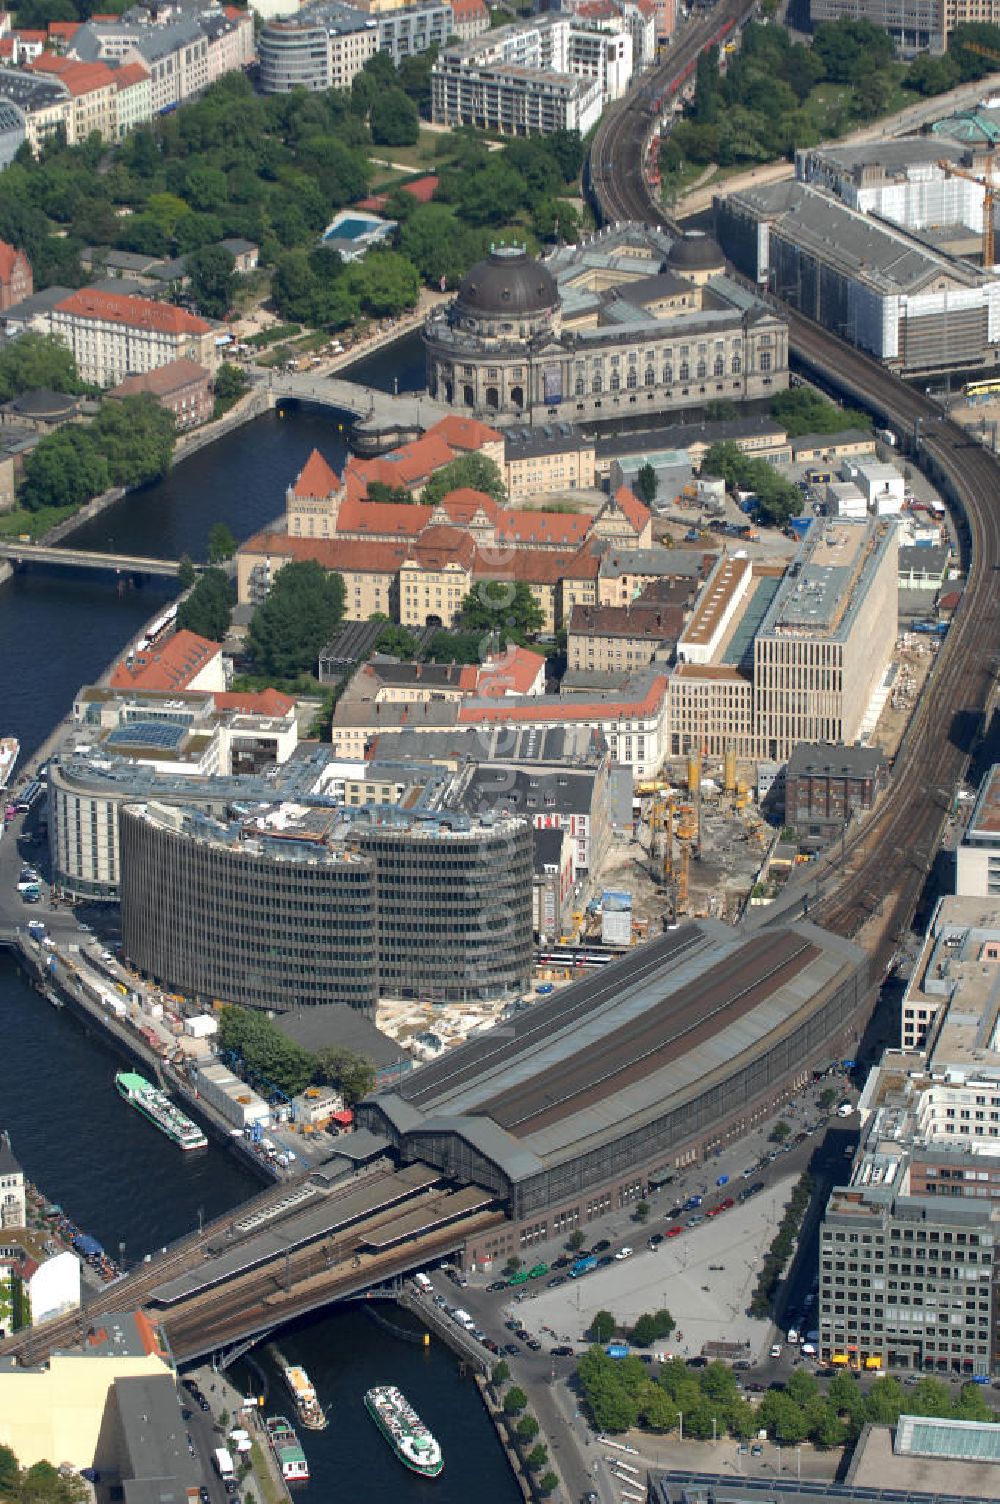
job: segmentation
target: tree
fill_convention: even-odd
[[[636,1219],[640,1224],[644,1224],[648,1220],[650,1213],[650,1207],[648,1202],[641,1200],[635,1205],[635,1215]]]
[[[871,432],[871,421],[867,415],[855,409],[845,409],[829,401],[811,387],[799,386],[779,393],[770,401],[770,411],[792,437],[810,433],[837,433],[849,428],[857,428]]]
[[[640,468],[636,474],[635,481],[635,492],[643,503],[648,507],[652,507],[659,491],[655,468],[647,461]]]
[[[706,420],[714,422],[719,421],[729,421],[735,418],[737,414],[736,404],[730,399],[724,398],[715,398],[706,403],[704,411]]]
[[[523,1263],[522,1259],[516,1255],[510,1255],[505,1263],[503,1273],[509,1277],[516,1273],[522,1267]]]
[[[309,1052],[283,1036],[273,1021],[262,1014],[228,1004],[219,1015],[219,1040],[221,1047],[238,1055],[251,1075],[262,1077],[290,1096],[296,1095],[310,1083],[315,1072],[315,1059]]]
[[[231,363],[225,362],[218,367],[213,382],[213,388],[216,398],[224,402],[233,401],[243,395],[249,388],[249,379],[245,371],[240,367]]]
[[[362,261],[350,264],[344,275],[344,288],[359,300],[361,309],[376,317],[396,316],[417,304],[420,293],[420,280],[416,269],[403,255],[388,249],[370,251]]]
[[[10,1447],[0,1443],[0,1496],[14,1495],[19,1478],[19,1467],[16,1456]]]
[[[500,1359],[493,1367],[491,1374],[491,1381],[495,1389],[499,1388],[510,1379],[510,1370],[509,1365],[506,1360]]]
[[[406,627],[391,624],[382,629],[375,643],[375,650],[380,653],[392,655],[404,661],[415,660],[419,650],[417,639]]]
[[[586,1241],[585,1235],[581,1229],[577,1228],[570,1235],[567,1241],[567,1246],[570,1251],[578,1252],[584,1245]]]
[[[462,607],[461,622],[464,629],[498,633],[503,640],[521,643],[542,629],[545,618],[526,581],[490,580],[482,582],[466,596]]]
[[[203,573],[192,591],[178,607],[177,626],[214,641],[222,641],[229,629],[234,598],[233,588],[226,574],[218,569],[210,569]]]
[[[366,499],[372,502],[383,504],[405,505],[414,504],[414,499],[411,493],[403,486],[394,486],[375,480],[367,482]]]
[[[821,1110],[828,1111],[832,1108],[837,1099],[837,1094],[835,1090],[829,1087],[824,1089],[818,1094],[817,1103]]]
[[[893,57],[893,43],[886,30],[867,20],[840,19],[832,22],[823,22],[815,27],[812,50],[818,61],[822,63],[826,79],[832,82],[856,84],[861,77],[873,75],[887,67]]]
[[[631,1343],[640,1347],[649,1347],[656,1339],[657,1334],[655,1319],[651,1314],[645,1313],[637,1318],[629,1334]]]
[[[416,105],[400,87],[390,87],[379,91],[372,103],[369,114],[369,124],[373,143],[377,145],[407,146],[416,144],[419,138],[419,119]]]
[[[815,1378],[803,1369],[799,1369],[792,1373],[785,1387],[786,1393],[800,1406],[805,1407],[816,1398],[818,1390]]]
[[[559,1480],[555,1473],[550,1470],[542,1475],[537,1481],[537,1486],[541,1494],[546,1497],[554,1492],[558,1485]]]
[[[315,672],[320,650],[332,637],[343,616],[345,594],[343,580],[339,574],[328,573],[315,560],[301,560],[286,564],[277,575],[266,599],[256,610],[250,625],[249,648],[260,673],[280,678],[289,678],[303,672]]]
[[[808,1430],[805,1414],[800,1406],[784,1392],[779,1390],[770,1390],[763,1397],[758,1413],[761,1425],[765,1426],[772,1437],[782,1444],[797,1444],[805,1440]]]
[[[232,558],[237,546],[236,541],[231,531],[225,523],[217,522],[210,530],[208,542],[208,555],[210,563],[217,563]]]
[[[188,254],[185,265],[188,277],[190,293],[202,314],[208,317],[218,319],[224,318],[231,307],[236,278],[234,256],[225,246],[208,244]]]
[[[148,484],[166,473],[171,463],[176,433],[174,416],[149,393],[104,402],[91,431],[107,463],[112,485],[136,487]]]
[[[899,1381],[893,1378],[886,1377],[876,1379],[867,1393],[864,1407],[865,1418],[870,1424],[895,1425],[904,1407],[904,1393]]]
[[[316,1069],[318,1077],[336,1087],[349,1107],[373,1090],[375,1082],[375,1071],[372,1062],[364,1056],[339,1046],[329,1045],[320,1048],[316,1053]]]
[[[182,589],[187,590],[193,585],[197,576],[193,562],[186,553],[180,559],[177,573],[177,577]]]
[[[539,1443],[526,1456],[525,1461],[528,1467],[533,1471],[537,1471],[544,1467],[548,1461],[548,1453],[547,1449],[543,1444]]]
[[[429,662],[444,663],[475,664],[481,662],[486,654],[487,647],[494,645],[492,637],[485,646],[483,633],[474,631],[460,632],[437,631],[424,651],[424,658]]]
[[[540,1427],[536,1418],[530,1414],[524,1414],[517,1424],[516,1431],[519,1438],[526,1443],[532,1441],[538,1436]]]
[[[776,1144],[781,1144],[790,1136],[791,1132],[790,1125],[784,1120],[779,1120],[774,1126],[769,1135],[769,1141]]]
[[[588,1335],[597,1343],[606,1343],[613,1337],[617,1328],[617,1321],[611,1312],[602,1309],[595,1313],[591,1322]]]
[[[29,390],[41,388],[70,393],[80,391],[80,383],[74,358],[67,346],[54,336],[40,334],[28,330],[0,350],[0,400],[6,401]]]
[[[527,1407],[527,1394],[518,1386],[512,1386],[504,1397],[503,1406],[506,1415],[518,1415]]]
[[[479,453],[475,453],[462,456],[437,470],[425,486],[421,494],[421,504],[434,506],[451,492],[458,489],[470,489],[484,493],[502,506],[506,504],[507,496],[502,473],[495,461]]]
[[[832,1448],[842,1446],[847,1438],[847,1428],[838,1415],[835,1408],[826,1398],[809,1408],[810,1438],[815,1445],[822,1448]]]
[[[35,511],[47,507],[79,506],[108,488],[111,478],[107,461],[90,430],[75,426],[65,427],[43,437],[27,459],[20,501],[28,510]]]

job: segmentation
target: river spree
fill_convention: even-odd
[[[117,1257],[122,1242],[130,1264],[211,1217],[221,1214],[260,1188],[247,1169],[214,1143],[195,1155],[183,1155],[117,1098],[112,1080],[119,1063],[101,1039],[39,998],[7,955],[0,951],[0,1008],[5,1042],[0,1068],[0,1127],[9,1129],[15,1153],[39,1188]],[[279,1338],[285,1355],[304,1360],[332,1417],[328,1431],[304,1434],[313,1480],[299,1497],[326,1501],[346,1495],[378,1504],[409,1500],[431,1488],[441,1504],[511,1504],[520,1497],[474,1387],[458,1377],[454,1358],[436,1342],[428,1350],[395,1339],[352,1307],[332,1312]],[[242,539],[281,513],[284,491],[315,445],[339,469],[347,448],[335,414],[293,407],[283,419],[271,413],[183,461],[166,479],[121,501],[67,541],[98,547],[124,547],[150,555],[203,557],[208,530],[223,520]],[[120,591],[112,574],[33,568],[0,586],[0,734],[15,733],[29,755],[67,712],[77,687],[94,679],[174,590],[169,580]],[[446,1469],[433,1486],[408,1474],[397,1462],[362,1408],[363,1391],[375,1382],[398,1382],[443,1443]],[[290,1409],[274,1383],[268,1411]],[[391,385],[393,356],[384,353],[381,384]]]

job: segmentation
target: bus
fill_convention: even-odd
[[[15,802],[15,808],[18,813],[27,813],[42,793],[42,783],[37,779],[32,779],[17,796]]]

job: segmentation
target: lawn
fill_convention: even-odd
[[[435,162],[440,162],[439,148],[441,141],[449,139],[438,133],[425,131],[421,129],[418,142],[412,146],[373,146],[369,154],[370,159],[376,161],[390,161],[410,168],[415,172],[432,169]]]
[[[18,508],[0,515],[0,537],[10,540],[17,539],[24,535],[29,535],[33,540],[41,537],[51,528],[75,514],[79,509],[74,506],[57,508],[47,508],[36,511],[30,511],[24,508]]]

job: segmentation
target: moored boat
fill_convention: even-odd
[[[397,1387],[385,1385],[373,1387],[365,1395],[365,1407],[399,1460],[411,1471],[426,1477],[437,1477],[443,1469],[443,1456],[438,1442]]]
[[[207,1139],[202,1129],[177,1108],[165,1094],[140,1074],[129,1071],[116,1073],[115,1084],[120,1096],[139,1111],[149,1121],[183,1150],[203,1148],[207,1145]]]
[[[281,1472],[282,1478],[287,1482],[308,1481],[310,1474],[304,1451],[291,1423],[283,1416],[272,1416],[267,1418],[265,1425],[270,1447]]]
[[[297,1415],[302,1425],[309,1429],[316,1430],[325,1428],[328,1423],[328,1418],[319,1402],[315,1389],[305,1369],[300,1365],[290,1364],[276,1347],[274,1353],[276,1363],[295,1405]]]
[[[0,738],[0,790],[8,785],[20,752],[20,744],[16,737],[11,736]]]

